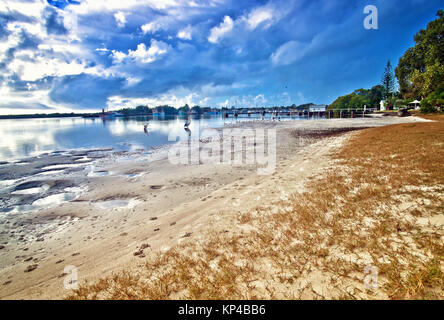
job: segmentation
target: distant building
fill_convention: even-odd
[[[309,107],[309,111],[312,112],[324,112],[326,111],[326,107],[328,106],[325,105],[313,105]]]
[[[165,113],[163,109],[161,108],[157,108],[153,110],[153,117],[157,118],[161,118],[165,117]]]
[[[386,111],[385,100],[381,100],[380,103],[380,111]]]

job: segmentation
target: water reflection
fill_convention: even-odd
[[[217,117],[203,119],[196,117],[189,125],[189,131],[184,131],[184,125],[187,120],[176,117],[167,117],[163,120],[150,117],[137,117],[126,119],[122,118],[110,119],[86,119],[76,118],[42,119],[26,119],[0,120],[0,161],[10,161],[57,150],[102,148],[111,147],[119,151],[125,150],[148,149],[169,143],[168,136],[170,134],[187,139],[191,131],[208,127],[219,127],[224,125],[224,119]]]
[[[262,116],[269,119],[269,115],[245,115],[239,114],[237,118],[233,117],[226,118],[221,115],[201,117],[196,116],[188,117],[161,117],[143,116],[139,117],[106,119],[96,118],[85,119],[80,117],[47,119],[26,119],[0,120],[0,161],[11,161],[30,156],[35,156],[47,152],[52,152],[58,150],[104,148],[112,147],[117,151],[130,151],[140,149],[148,150],[170,143],[167,136],[179,137],[184,140],[190,139],[192,133],[197,134],[202,130],[209,127],[216,128],[241,121],[261,120]]]

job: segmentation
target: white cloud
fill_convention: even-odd
[[[139,7],[150,7],[159,10],[163,10],[172,7],[176,6],[181,2],[177,0],[114,0],[85,0],[81,1],[80,5],[72,6],[73,10],[80,14],[88,14],[100,12],[124,10],[128,10],[133,9]]]
[[[230,16],[225,16],[223,21],[220,25],[215,27],[211,29],[210,34],[208,38],[208,41],[212,43],[218,43],[219,39],[223,37],[224,35],[228,33],[233,29],[234,23]]]
[[[123,104],[127,107],[135,107],[139,105],[146,105],[152,107],[163,105],[167,105],[175,107],[180,107],[186,104],[192,106],[197,104],[201,101],[208,101],[204,98],[202,99],[198,94],[194,93],[189,93],[185,95],[179,95],[176,93],[170,92],[166,92],[168,93],[161,94],[154,97],[140,98],[127,97],[119,96],[112,96],[108,98],[107,105],[110,109],[121,108]]]
[[[191,26],[187,26],[187,27],[183,29],[178,32],[177,37],[184,40],[192,40],[192,30]]]
[[[9,65],[10,70],[17,74],[21,80],[26,81],[35,81],[42,78],[49,76],[55,76],[76,75],[82,73],[85,69],[84,65],[77,62],[73,62],[67,63],[63,61],[56,59],[46,59],[42,57],[37,57],[33,61],[29,61],[18,59],[14,59]]]
[[[115,12],[114,17],[119,28],[124,27],[127,21],[126,22],[126,17],[124,13],[120,11],[116,13]]]
[[[167,43],[153,39],[152,38],[149,49],[147,49],[144,43],[139,43],[136,50],[129,50],[127,54],[119,51],[113,50],[111,55],[114,61],[118,63],[122,62],[128,59],[136,61],[144,64],[153,62],[163,55],[167,53],[169,46]]]
[[[2,0],[0,4],[0,12],[6,13],[6,14],[12,11],[16,11],[20,13],[29,17],[40,17],[41,12],[46,5],[43,1],[26,2],[22,2],[14,0]]]
[[[271,56],[272,62],[276,65],[288,65],[297,61],[301,59],[305,56],[308,51],[309,45],[296,41],[292,40],[285,43],[278,48]]]
[[[280,20],[290,11],[290,8],[285,7],[277,9],[275,6],[267,5],[254,8],[247,13],[234,20],[229,16],[225,16],[223,22],[210,30],[210,34],[207,40],[212,43],[218,43],[220,39],[231,34],[237,34],[242,31],[246,32],[250,32],[257,28],[266,29]]]
[[[160,29],[160,26],[156,25],[154,22],[150,22],[150,23],[145,24],[141,26],[142,32],[145,34],[149,32],[153,32],[153,33]]]
[[[32,85],[28,86],[28,91],[19,91],[13,90],[4,84],[0,86],[0,94],[2,98],[0,101],[0,109],[2,113],[16,114],[17,112],[22,113],[34,113],[38,110],[48,112],[48,110],[43,108],[45,106],[56,108],[59,110],[69,110],[62,106],[54,103],[50,100],[49,95],[50,90],[34,90]],[[11,106],[20,106],[24,107],[18,110],[13,108],[7,108]]]
[[[68,75],[78,75],[84,73],[89,74],[93,74],[102,76],[106,76],[108,73],[100,67],[88,67],[84,61],[73,60],[68,62],[57,58],[49,58],[42,56],[35,56],[32,52],[22,51],[8,66],[10,71],[18,75],[21,80],[26,81],[35,81],[49,76],[62,77]]]
[[[130,87],[140,82],[141,80],[142,82],[142,79],[138,77],[134,77],[128,76],[126,79],[127,83],[126,84],[127,87]]]
[[[271,24],[275,13],[273,8],[267,7],[260,7],[255,9],[254,9],[250,12],[246,18],[247,23],[250,30],[254,29],[261,24],[264,23],[263,27],[268,28]]]

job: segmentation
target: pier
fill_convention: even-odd
[[[258,111],[259,110],[247,110],[243,109],[235,110],[223,111],[223,117],[228,118],[247,115],[249,117],[254,116],[271,115],[275,117],[288,117],[292,118],[294,117],[310,119],[311,118],[325,118],[329,119],[338,118],[352,118],[365,117],[365,115],[370,114],[376,111],[376,109],[370,108],[365,109],[359,108],[353,109],[334,109],[322,111],[296,110],[287,111],[285,110],[278,110],[266,109]]]

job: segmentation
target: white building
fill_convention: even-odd
[[[380,111],[386,111],[385,100],[381,100],[380,103]]]

